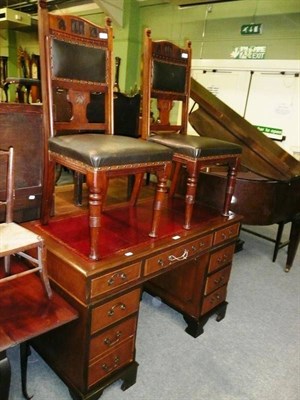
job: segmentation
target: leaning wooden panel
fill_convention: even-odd
[[[34,105],[5,103],[0,103],[0,147],[7,150],[10,146],[14,146],[15,158],[15,192],[14,221],[19,222],[28,221],[38,219],[40,216],[41,203],[43,187],[44,144],[42,117],[42,107],[38,105]],[[4,194],[4,180],[0,175],[0,199]],[[0,221],[4,218],[3,209],[0,212]]]

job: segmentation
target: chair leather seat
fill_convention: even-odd
[[[115,135],[95,134],[76,134],[61,136],[57,136],[49,139],[49,150],[66,157],[69,157],[97,168],[107,166],[134,164],[153,162],[172,161],[173,152],[171,148],[155,143],[138,139]]]
[[[191,135],[183,135],[175,133],[173,134],[162,134],[150,136],[148,139],[148,142],[157,143],[168,147],[174,150],[175,153],[184,155],[189,156],[195,158],[199,158],[211,156],[225,155],[232,154],[240,154],[242,151],[242,147],[236,144],[221,140],[212,138],[202,137]]]

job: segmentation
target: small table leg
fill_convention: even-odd
[[[288,251],[287,261],[286,263],[285,272],[289,272],[291,267],[292,267],[295,256],[296,255],[300,240],[300,213],[296,214],[296,215],[292,221],[291,229],[290,233]]]
[[[11,369],[9,360],[7,357],[6,351],[2,351],[1,353],[0,351],[0,394],[1,400],[8,400],[9,396],[10,383],[11,377]]]
[[[272,261],[275,262],[276,260],[279,249],[280,248],[281,240],[282,235],[285,223],[286,222],[282,222],[278,223],[278,229],[275,242],[275,246],[274,250],[273,257]]]
[[[27,372],[28,358],[31,353],[30,348],[28,342],[24,342],[20,344],[20,356],[21,376],[22,391],[24,398],[28,399],[29,400],[34,396],[29,396],[27,392]]]

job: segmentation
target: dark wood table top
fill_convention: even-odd
[[[34,274],[30,274],[7,282],[0,283],[0,351],[3,351],[11,347],[31,339],[37,336],[74,320],[78,317],[77,311],[70,306],[66,301],[53,291],[53,295],[50,300],[45,293],[43,284],[39,277]],[[12,272],[17,272],[24,268],[23,260],[12,258]],[[4,272],[3,258],[0,261],[0,278]]]

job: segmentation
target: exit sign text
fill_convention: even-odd
[[[241,34],[244,35],[250,35],[261,34],[262,32],[262,24],[246,24],[241,26]]]

